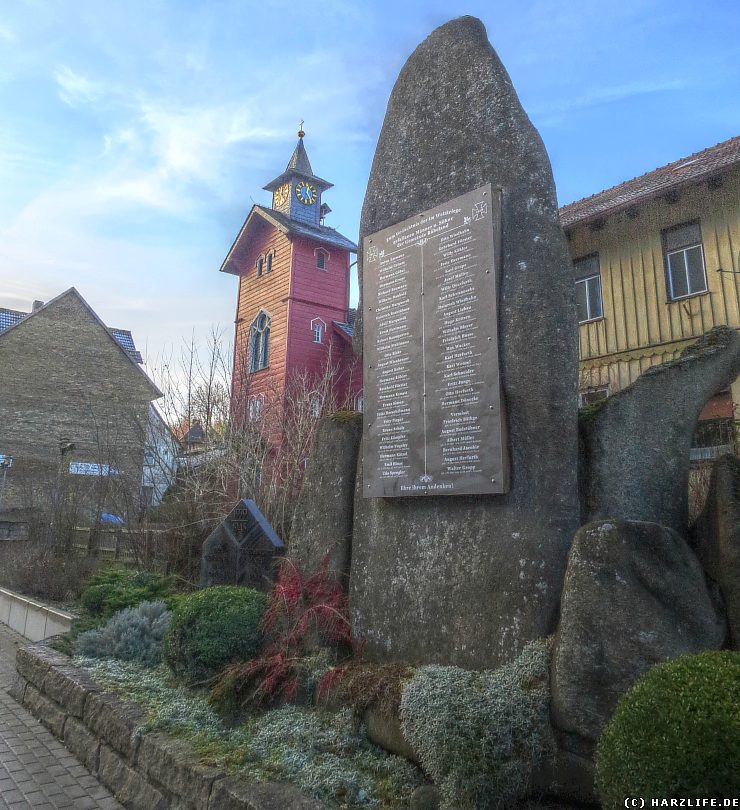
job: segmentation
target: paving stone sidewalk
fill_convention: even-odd
[[[18,646],[29,642],[0,623],[0,810],[63,810],[123,810],[122,806],[56,738],[6,692],[15,678],[15,657]]]

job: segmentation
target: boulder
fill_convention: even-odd
[[[580,476],[583,522],[610,519],[647,521],[667,526],[685,536],[688,528],[688,489],[691,441],[701,409],[710,398],[731,383],[740,373],[740,336],[735,329],[719,325],[685,350],[677,360],[648,369],[632,384],[585,413],[580,420],[581,452]]]
[[[325,556],[329,554],[329,571],[346,582],[349,577],[353,515],[353,502],[359,445],[362,431],[362,415],[346,411],[341,411],[323,418],[318,426],[314,448],[310,458],[291,529],[290,556],[302,571],[309,573],[316,571],[322,563]]]
[[[621,697],[645,671],[662,660],[722,647],[726,632],[724,620],[713,603],[701,565],[686,541],[671,529],[651,523],[626,521],[599,521],[582,527],[577,533],[569,557],[552,662],[552,717],[557,728],[596,742]]]
[[[364,498],[359,473],[355,501],[350,601],[354,629],[368,659],[448,664],[473,668],[492,668],[514,659],[527,641],[549,635],[554,629],[568,550],[580,516],[577,493],[577,331],[571,261],[560,222],[550,163],[540,137],[523,110],[506,71],[489,42],[482,22],[465,16],[439,27],[417,48],[402,69],[391,96],[375,154],[362,212],[360,234],[365,236],[489,183],[502,189],[502,263],[499,288],[500,383],[508,421],[511,491],[501,495],[400,498]],[[355,331],[355,349],[361,351],[362,327]],[[489,385],[499,385],[499,377],[491,370]]]
[[[409,810],[439,810],[441,799],[439,790],[433,785],[422,785],[414,790],[409,801]]]
[[[740,462],[736,457],[728,455],[719,459],[714,465],[706,504],[694,528],[695,549],[706,572],[718,585],[724,601],[727,617],[731,648],[740,651]]]

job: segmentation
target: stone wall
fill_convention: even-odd
[[[87,671],[72,665],[69,658],[53,650],[43,641],[18,650],[16,665],[19,676],[10,693],[53,733],[116,797],[129,810],[321,810],[325,807],[290,784],[251,784],[217,769],[199,764],[188,742],[160,733],[141,734],[139,730],[147,720],[140,705],[125,701],[95,684]]]

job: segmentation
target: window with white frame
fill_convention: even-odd
[[[249,367],[251,373],[265,368],[269,365],[269,343],[271,318],[266,312],[261,311],[252,323],[250,330],[249,359]]]
[[[311,328],[313,336],[313,342],[317,344],[322,344],[326,328],[325,322],[321,318],[316,318],[311,321]]]
[[[264,395],[259,395],[249,398],[248,409],[249,419],[252,421],[258,420],[262,415],[264,404]]]
[[[598,254],[591,255],[574,261],[574,267],[576,282],[576,301],[579,324],[603,317],[603,308],[602,301],[600,267]]]
[[[662,235],[668,297],[671,301],[707,291],[707,282],[700,223],[696,222],[686,223],[663,231]]]
[[[328,262],[329,255],[328,251],[321,248],[317,248],[315,252],[316,260],[316,265],[317,269],[325,270]]]

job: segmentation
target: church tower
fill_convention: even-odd
[[[305,132],[300,128],[297,143],[284,171],[263,188],[272,193],[272,206],[254,205],[219,270],[239,277],[231,403],[234,417],[260,418],[278,398],[284,397],[293,377],[319,380],[329,363],[333,369],[335,395],[341,406],[360,407],[362,386],[361,367],[351,348],[353,317],[349,310],[349,284],[351,259],[358,246],[338,232],[322,223],[330,210],[321,197],[333,185],[314,174],[304,143]],[[322,403],[317,400],[316,410],[321,411]]]

